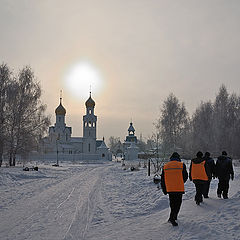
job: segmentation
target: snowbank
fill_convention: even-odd
[[[0,168],[0,240],[14,239],[18,240],[29,239],[33,240],[42,239],[50,240],[69,239],[109,240],[122,239],[143,239],[185,239],[209,239],[213,240],[240,239],[240,225],[239,220],[240,216],[239,163],[235,163],[235,180],[230,182],[229,200],[219,199],[216,196],[217,179],[211,182],[210,199],[205,199],[203,205],[197,206],[193,200],[195,192],[194,185],[190,180],[186,184],[186,192],[178,219],[179,227],[173,227],[167,221],[169,213],[168,197],[164,195],[153,182],[153,176],[147,177],[147,168],[141,168],[137,171],[123,170],[120,163],[113,163],[76,165],[65,164],[61,167],[53,167],[49,165],[39,165],[39,171],[23,172],[21,167],[11,168]]]

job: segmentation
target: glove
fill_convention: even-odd
[[[234,179],[234,175],[232,173],[231,178],[232,182]]]

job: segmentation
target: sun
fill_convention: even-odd
[[[77,63],[70,67],[64,76],[64,84],[66,88],[70,93],[70,94],[79,99],[84,99],[89,96],[89,91],[92,91],[95,95],[101,92],[101,91],[103,87],[103,80],[101,74],[96,67],[89,62],[85,61],[82,61]]]

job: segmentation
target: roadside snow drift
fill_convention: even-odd
[[[179,227],[174,227],[168,223],[169,209],[168,196],[164,195],[153,182],[153,175],[147,178],[147,169],[141,169],[137,171],[123,170],[120,163],[105,163],[107,164],[64,165],[58,168],[47,165],[39,165],[39,171],[23,172],[21,167],[9,168],[0,168],[0,240],[38,240],[42,239],[51,240],[71,239],[78,240],[135,240],[176,239],[189,240],[208,239],[215,240],[240,240],[240,187],[239,167],[235,165],[235,179],[230,184],[229,199],[225,200],[216,198],[217,179],[211,181],[210,198],[204,200],[203,205],[197,206],[194,201],[195,188],[193,183],[188,180],[185,186],[186,190],[178,219]]]

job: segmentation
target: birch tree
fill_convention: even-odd
[[[181,140],[183,136],[183,134],[187,126],[189,121],[188,116],[184,103],[180,103],[179,101],[174,94],[171,93],[164,102],[160,112],[160,117],[155,125],[158,133],[161,139],[162,144],[162,148],[164,152],[174,151],[178,150],[179,147],[183,147],[181,144]]]
[[[7,90],[9,86],[11,79],[11,73],[9,68],[6,63],[2,63],[0,66],[0,166],[1,168],[3,155],[4,149],[5,131],[6,112],[7,100]]]
[[[49,117],[45,116],[45,112],[46,106],[42,104],[40,99],[41,95],[41,90],[39,82],[36,81],[34,74],[30,67],[26,67],[19,71],[19,74],[11,85],[8,90],[8,97],[7,102],[8,104],[6,124],[7,136],[6,140],[8,153],[9,157],[9,165],[14,167],[16,154],[25,154],[30,151],[37,148],[38,141],[47,129],[47,127],[50,123]]]
[[[192,135],[193,151],[196,152],[200,150],[203,151],[209,151],[213,149],[214,145],[214,134],[213,129],[214,123],[213,116],[214,112],[213,111],[213,107],[212,103],[210,101],[206,102],[201,102],[200,106],[198,107],[193,115],[192,120]]]

